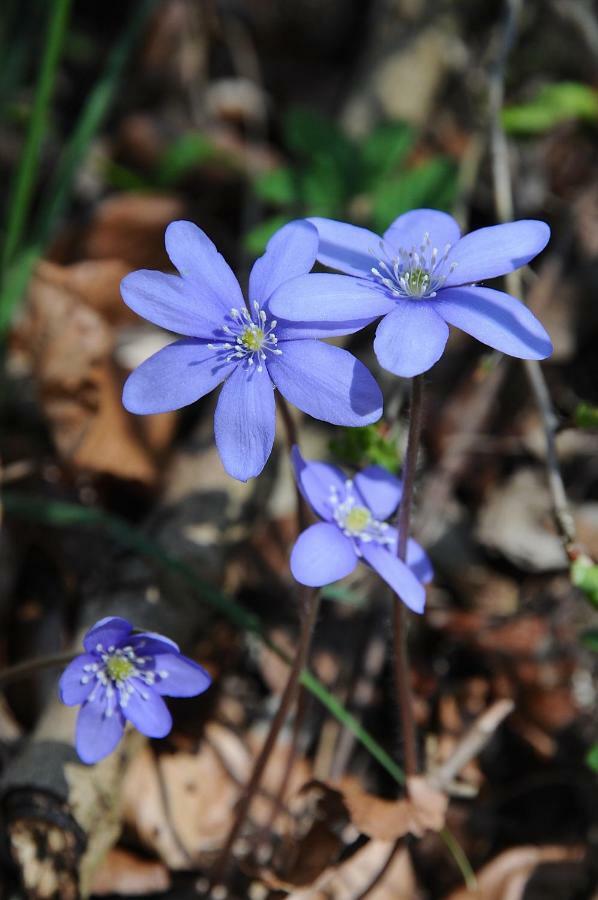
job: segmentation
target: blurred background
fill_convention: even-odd
[[[82,627],[114,613],[171,636],[212,671],[216,686],[202,698],[172,703],[176,730],[162,742],[135,742],[93,770],[77,765],[72,743],[73,715],[56,702],[57,668],[0,683],[1,886],[3,896],[210,896],[205,874],[227,832],[235,803],[284,685],[285,668],[257,632],[290,649],[297,631],[296,596],[286,561],[295,532],[293,486],[283,440],[260,479],[243,485],[226,477],[212,443],[213,395],[178,413],[137,418],[125,412],[119,398],[126,374],[173,337],[137,318],[119,299],[121,277],[139,267],[172,270],[163,245],[164,228],[172,219],[190,218],[208,233],[243,281],[274,230],[297,216],[324,215],[382,231],[407,209],[430,206],[454,213],[465,231],[511,217],[548,220],[553,236],[547,251],[523,275],[524,298],[552,335],[555,353],[542,367],[554,409],[540,414],[523,367],[454,332],[443,360],[427,374],[426,417],[416,499],[415,533],[432,557],[437,574],[424,619],[412,623],[412,673],[422,757],[430,769],[450,757],[459,739],[493,701],[510,699],[516,707],[453,786],[447,821],[454,844],[429,830],[421,840],[402,839],[388,868],[383,867],[401,833],[358,827],[330,785],[357,784],[373,797],[396,797],[397,783],[346,726],[347,710],[399,764],[402,744],[392,708],[388,597],[364,570],[327,590],[310,667],[341,708],[333,715],[307,690],[267,772],[266,790],[274,795],[284,775],[286,813],[274,821],[262,796],[226,897],[352,900],[371,898],[577,900],[596,897],[598,737],[595,712],[598,585],[598,250],[598,14],[594,3],[577,0],[478,3],[473,0],[237,0],[122,0],[118,5],[58,0],[4,0],[0,14],[0,146],[2,249],[0,347],[0,653],[2,668],[76,647]],[[341,341],[370,366],[385,392],[385,418],[376,426],[348,431],[297,418],[304,455],[352,467],[373,462],[398,470],[409,386],[379,369],[371,349],[372,329]],[[546,430],[554,435],[574,529],[567,535],[555,520],[547,473]]]

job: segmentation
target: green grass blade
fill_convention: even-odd
[[[8,209],[4,244],[2,255],[3,271],[7,267],[19,246],[25,225],[37,176],[37,170],[50,102],[55,82],[57,70],[68,22],[71,4],[71,0],[55,0],[50,6],[50,19],[28,131]]]

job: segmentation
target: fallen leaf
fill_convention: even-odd
[[[139,896],[151,893],[152,894],[168,890],[170,886],[170,879],[168,871],[161,862],[145,860],[132,853],[120,848],[114,848],[106,856],[94,875],[91,889],[91,893],[98,896],[118,894],[128,896]]]
[[[414,776],[407,780],[408,796],[396,801],[387,800],[370,794],[355,785],[344,787],[342,793],[343,799],[350,814],[352,823],[363,833],[376,840],[387,841],[395,840],[409,833],[421,837],[426,830],[439,831],[444,827],[448,800],[445,794],[434,788],[421,776]]]

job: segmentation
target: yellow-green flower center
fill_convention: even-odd
[[[372,516],[370,512],[366,507],[356,505],[348,512],[344,521],[344,527],[351,535],[358,535],[372,522]]]
[[[241,335],[241,342],[246,349],[251,352],[256,352],[261,350],[265,340],[265,334],[262,328],[254,326],[247,326],[243,331]]]
[[[124,681],[132,675],[135,671],[135,666],[131,661],[122,656],[112,656],[106,661],[105,666],[109,676],[115,682],[120,682]]]

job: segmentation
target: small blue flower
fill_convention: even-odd
[[[542,325],[522,302],[503,292],[480,286],[476,283],[501,276],[523,266],[544,249],[551,231],[543,221],[525,220],[480,229],[462,237],[456,220],[442,211],[421,208],[399,216],[381,237],[366,229],[324,218],[309,218],[319,232],[318,261],[347,275],[318,274],[319,284],[306,285],[303,279],[295,279],[286,292],[275,295],[270,302],[273,313],[294,320],[345,322],[383,317],[376,331],[374,350],[382,367],[406,378],[425,372],[442,356],[452,324],[494,349],[522,359],[542,359],[552,354],[551,340]]]
[[[369,371],[347,351],[314,339],[352,333],[370,320],[335,323],[293,322],[273,318],[268,302],[275,290],[284,295],[285,287],[301,275],[306,292],[311,284],[317,293],[318,277],[308,274],[315,263],[318,244],[317,228],[304,220],[291,223],[272,236],[264,255],[255,262],[249,277],[249,308],[245,303],[240,286],[229,266],[203,231],[189,221],[171,222],[166,231],[166,250],[181,276],[140,269],[125,277],[120,288],[128,307],[153,323],[187,337],[170,344],[140,365],[129,377],[124,387],[123,403],[130,412],[142,414],[165,412],[191,404],[225,381],[215,411],[215,440],[224,468],[232,476],[243,481],[261,472],[271,452],[275,430],[274,388],[304,413],[333,424],[358,427],[379,420],[382,410],[382,393]]]
[[[60,699],[67,706],[81,705],[76,725],[76,749],[82,761],[89,764],[96,762],[113,751],[122,737],[127,720],[148,737],[164,737],[172,728],[172,718],[162,696],[191,697],[203,692],[211,685],[211,678],[201,666],[181,654],[177,645],[166,637],[152,633],[134,633],[130,623],[120,617],[108,617],[97,622],[85,635],[83,642],[86,652],[76,657],[63,672],[59,685]]]
[[[290,567],[295,580],[310,586],[326,585],[351,573],[360,560],[370,565],[390,586],[407,606],[417,613],[422,613],[425,605],[425,584],[434,577],[431,564],[423,548],[412,539],[408,541],[406,564],[397,557],[398,531],[386,521],[396,510],[402,495],[402,482],[377,465],[368,467],[349,480],[338,467],[320,462],[305,462],[296,446],[293,450],[293,460],[297,482],[302,494],[323,521],[309,527],[298,537],[291,554]]]

